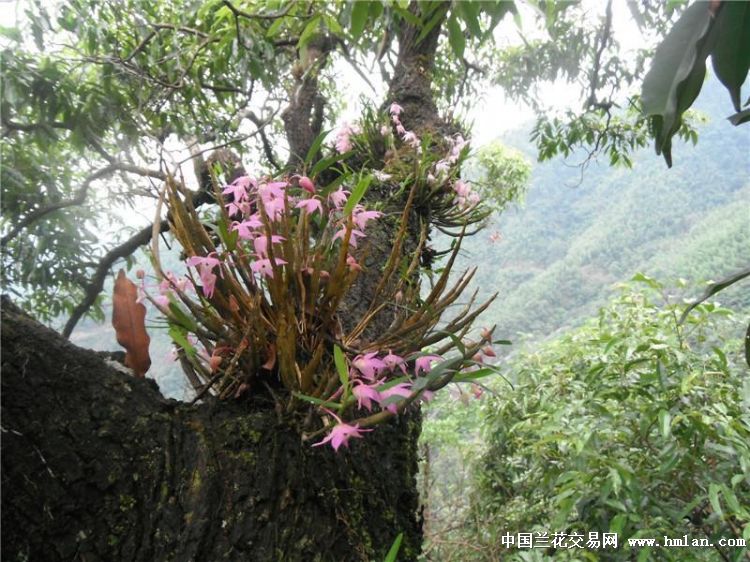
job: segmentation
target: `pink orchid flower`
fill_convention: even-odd
[[[355,386],[352,389],[352,394],[357,398],[358,408],[362,409],[363,407],[372,412],[372,401],[380,402],[381,398],[381,394],[376,390],[375,385],[368,385],[360,380],[354,379]]]
[[[212,297],[215,289],[215,284],[217,280],[217,276],[208,268],[201,267],[199,270],[199,274],[202,286],[202,290],[205,297],[210,298]]]
[[[163,294],[154,296],[153,301],[158,308],[163,312],[167,311],[169,306],[169,298],[167,294]]]
[[[336,453],[341,445],[348,446],[348,442],[350,438],[362,438],[362,433],[372,431],[372,429],[360,429],[358,425],[352,425],[344,423],[337,415],[330,411],[326,410],[332,417],[336,419],[338,423],[332,429],[328,436],[312,446],[319,446],[330,442]]]
[[[258,258],[267,258],[268,244],[269,239],[267,235],[261,235],[254,238],[253,243],[255,252]],[[279,235],[271,235],[271,244],[277,244],[285,240],[285,238]]]
[[[409,398],[412,394],[411,383],[403,382],[405,383],[400,383],[380,392],[381,400],[378,402],[387,410],[396,415],[398,406],[401,400],[393,401],[393,397]]]
[[[336,135],[335,145],[336,149],[339,153],[344,153],[352,150],[353,146],[351,139],[351,135],[359,133],[359,127],[358,127],[347,122],[343,122]]]
[[[253,272],[258,273],[258,272],[262,275],[269,278],[273,278],[273,265],[283,265],[287,264],[287,262],[281,259],[275,259],[273,264],[270,259],[265,258],[253,261],[250,267]]]
[[[389,354],[383,357],[383,361],[386,366],[390,371],[395,371],[398,367],[406,375],[406,364],[405,360],[401,357],[394,354],[389,350]]]
[[[217,258],[210,255],[204,257],[200,256],[192,256],[186,260],[186,265],[190,267],[208,268],[210,270],[219,265],[221,261]]]
[[[389,113],[393,116],[400,116],[400,115],[403,111],[403,107],[398,104],[398,103],[394,102],[390,105],[389,109]]]
[[[314,213],[316,210],[322,214],[322,206],[321,201],[316,198],[310,198],[301,201],[295,205],[295,208],[301,208],[305,213],[310,214]]]
[[[264,225],[260,220],[258,214],[253,214],[248,219],[241,222],[234,222],[232,225],[232,231],[238,231],[238,237],[244,240],[249,240],[254,238],[256,234],[254,231]]]
[[[354,223],[358,226],[361,231],[364,231],[369,220],[376,219],[382,216],[384,214],[378,211],[368,211],[363,208],[360,204],[355,209],[353,213],[353,219]]]
[[[339,189],[333,192],[329,196],[330,200],[336,208],[341,208],[345,205],[347,200],[350,193],[349,191],[345,191],[341,186]]]
[[[453,187],[456,193],[460,197],[468,197],[471,192],[471,188],[468,183],[461,180],[455,182]]]
[[[365,378],[371,381],[375,380],[378,373],[386,368],[386,366],[384,362],[376,357],[377,352],[371,352],[371,353],[356,356],[352,362],[352,364],[361,374]]]
[[[363,237],[367,236],[364,233],[356,229],[351,230],[351,235],[349,239],[349,245],[355,248],[357,247],[357,238]],[[333,237],[333,240],[341,239],[342,241],[345,237],[346,233],[346,227],[342,225],[342,228],[335,233]]]
[[[222,193],[226,195],[231,194],[233,198],[233,202],[238,203],[248,197],[248,187],[250,187],[252,180],[247,176],[242,176],[224,188]]]
[[[438,362],[443,360],[442,356],[436,355],[426,355],[416,359],[415,364],[415,374],[418,376],[421,372],[425,373],[429,373],[431,371],[433,362]]]
[[[420,145],[420,140],[418,136],[412,131],[407,131],[402,134],[402,139],[405,143],[410,145],[413,148],[418,148]]]

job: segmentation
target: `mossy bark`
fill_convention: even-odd
[[[313,448],[272,411],[226,402],[192,406],[163,398],[153,381],[136,379],[111,367],[94,352],[80,349],[29,318],[4,299],[2,314],[2,560],[9,561],[79,560],[84,561],[228,560],[331,561],[381,560],[399,532],[405,533],[399,561],[417,559],[421,540],[421,522],[418,512],[416,441],[421,427],[418,412],[401,418],[334,454],[330,447]]]

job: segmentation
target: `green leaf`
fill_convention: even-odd
[[[719,495],[720,487],[714,483],[709,484],[709,490],[708,497],[713,510],[719,517],[723,517],[723,511],[719,499]]]
[[[347,362],[344,353],[338,345],[334,345],[334,360],[335,364],[342,386],[347,390],[349,386],[349,375]]]
[[[355,1],[352,5],[350,29],[350,33],[355,40],[361,36],[365,28],[369,13],[370,6],[370,2],[364,1]]]
[[[395,539],[384,560],[384,562],[395,562],[397,558],[396,558],[400,548],[403,537],[403,533],[400,533]]]
[[[370,183],[372,182],[373,176],[368,174],[368,175],[361,177],[359,181],[353,190],[344,207],[343,212],[344,216],[351,214],[355,206],[357,205],[364,195],[369,187]]]
[[[232,252],[235,250],[239,236],[239,232],[237,230],[229,231],[227,223],[223,217],[218,221],[217,225],[220,237],[228,252]]]
[[[395,13],[396,13],[410,24],[416,27],[422,28],[423,23],[419,17],[412,13],[407,9],[400,6],[394,6],[393,8]],[[408,1],[406,5],[408,6]]]
[[[732,115],[727,118],[735,127],[746,122],[750,121],[750,109],[747,109],[740,112],[736,113]]]
[[[671,166],[671,138],[679,129],[682,114],[692,103],[700,90],[705,74],[705,60],[708,54],[704,44],[711,29],[712,16],[707,2],[697,2],[686,9],[682,16],[675,24],[657,49],[650,69],[643,81],[642,94],[642,109],[644,114],[652,117],[657,154],[663,154],[669,166]]]
[[[345,159],[352,153],[350,152],[340,154],[336,154],[321,160],[311,169],[310,176],[314,178],[317,174],[333,165],[335,163]]]
[[[666,438],[669,436],[671,427],[671,416],[669,412],[663,409],[658,412],[659,426],[663,437]]]
[[[319,151],[322,144],[330,131],[330,130],[325,130],[320,133],[313,142],[309,149],[304,162],[305,166],[309,165],[315,157]]]
[[[187,353],[194,356],[196,353],[196,349],[189,341],[186,336],[186,333],[182,327],[172,323],[169,328],[168,333],[174,343],[183,349]]]
[[[458,59],[462,59],[465,51],[465,38],[460,26],[454,13],[448,20],[448,26],[449,42],[454,53]]]
[[[337,410],[341,410],[342,405],[338,403],[323,400],[294,391],[293,394],[296,397],[300,399],[325,408],[333,409]]]
[[[321,15],[319,14],[314,17],[308,22],[300,36],[298,43],[298,48],[303,49],[318,30],[321,20]]]
[[[419,44],[436,25],[440,22],[447,12],[449,8],[448,4],[445,5],[436,10],[432,16],[423,27],[420,33],[415,41],[415,44]]]
[[[716,43],[712,55],[712,62],[715,73],[719,79],[729,91],[736,112],[741,112],[741,87],[747,76],[750,65],[750,2],[723,2],[716,20],[717,36]]]
[[[193,332],[197,331],[197,325],[194,319],[183,311],[181,307],[177,303],[170,300],[168,307],[170,312],[177,323],[188,331]]]
[[[0,35],[9,39],[15,42],[22,42],[22,35],[19,29],[14,27],[0,26]]]
[[[481,7],[481,4],[477,2],[461,2],[456,5],[463,20],[466,24],[473,37],[481,37],[482,33],[481,27],[479,21],[479,11]]]
[[[489,376],[494,375],[498,375],[499,371],[494,368],[485,368],[487,367],[476,370],[457,374],[452,381],[457,382],[467,382],[472,381]]]
[[[705,293],[700,298],[689,305],[679,319],[678,324],[682,324],[693,309],[714,295],[732,285],[749,276],[750,276],[750,268],[739,271],[720,281],[709,285]]]

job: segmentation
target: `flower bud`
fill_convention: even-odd
[[[305,176],[301,176],[298,183],[301,188],[310,193],[313,194],[315,193],[315,187],[313,181],[309,177]]]

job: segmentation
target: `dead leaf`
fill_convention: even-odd
[[[273,342],[268,345],[268,357],[265,363],[260,368],[270,371],[272,371],[276,363],[276,346]]]
[[[139,378],[143,378],[150,367],[151,361],[149,354],[150,337],[146,331],[145,324],[146,309],[144,305],[137,302],[137,286],[125,276],[124,270],[120,270],[114,286],[112,324],[116,332],[117,342],[126,349],[125,365],[131,368]]]

